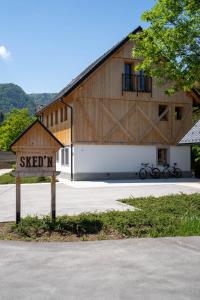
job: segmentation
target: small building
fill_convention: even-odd
[[[190,146],[186,145],[181,147],[177,146],[178,141],[188,132],[192,124],[192,95],[181,91],[169,96],[165,94],[166,86],[158,86],[153,78],[146,76],[142,72],[135,72],[134,68],[140,60],[131,58],[133,43],[127,36],[93,63],[74,79],[47,105],[37,113],[40,119],[65,147],[57,153],[57,170],[61,172],[61,177],[76,180],[86,180],[132,178],[137,178],[141,163],[145,162],[160,167],[166,162],[170,164],[177,163],[185,176],[189,176],[191,172],[190,151]],[[134,35],[143,29],[139,27],[132,31]]]
[[[197,121],[193,127],[183,136],[179,143],[179,145],[200,145],[200,120],[198,121]]]

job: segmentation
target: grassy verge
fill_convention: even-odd
[[[46,182],[50,182],[50,177],[23,177],[22,180],[22,184],[25,183],[37,183]],[[15,177],[11,174],[13,173],[6,173],[8,174],[1,175],[0,178],[0,184],[14,184],[15,182]]]
[[[133,206],[139,209],[133,211],[115,212],[115,211],[97,214],[82,214],[78,216],[66,216],[58,217],[56,221],[52,222],[48,216],[41,219],[37,217],[25,217],[17,227],[14,223],[1,224],[0,231],[0,239],[34,240],[37,241],[67,241],[88,240],[115,239],[135,237],[155,237],[178,236],[185,236],[200,235],[200,194],[186,195],[185,194],[155,198],[153,197],[136,199],[132,198],[122,200],[122,202]]]

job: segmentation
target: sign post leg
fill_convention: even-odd
[[[53,222],[56,218],[56,177],[54,174],[51,178],[51,215]]]
[[[19,224],[21,216],[21,179],[18,175],[16,178],[16,224]]]

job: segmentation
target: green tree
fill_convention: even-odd
[[[131,39],[135,41],[135,47],[133,50],[133,58],[142,58],[141,63],[137,66],[136,70],[144,70],[146,74],[156,78],[159,83],[168,83],[169,87],[167,91],[169,94],[179,90],[188,91],[195,87],[199,86],[200,78],[200,4],[199,0],[158,0],[154,7],[150,10],[145,12],[142,16],[142,20],[149,22],[150,26],[137,34],[131,36]]]
[[[32,117],[29,112],[28,109],[24,109],[18,110],[20,109],[13,109],[12,112],[5,115],[5,119],[1,125],[0,128],[0,149],[3,150],[9,150],[10,145],[16,138],[19,135],[34,121],[35,117]]]

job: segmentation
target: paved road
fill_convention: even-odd
[[[116,201],[116,200],[131,196],[137,197],[153,195],[157,196],[162,195],[180,193],[191,193],[200,192],[200,185],[199,181],[190,179],[181,179],[183,180],[164,181],[166,182],[158,181],[141,181],[124,181],[107,182],[106,186],[98,187],[103,183],[96,183],[96,187],[89,187],[87,182],[85,187],[83,186],[74,187],[59,183],[57,185],[57,211],[58,215],[67,214],[71,215],[83,212],[100,212],[108,210],[123,210],[132,209],[134,208]],[[27,185],[22,185],[22,216],[29,215],[45,215],[49,213],[50,209],[50,184],[31,184]],[[0,185],[0,222],[15,220],[15,185]]]
[[[5,300],[31,299],[44,300],[48,299],[57,300],[65,299],[70,300],[116,300],[120,299],[125,300],[133,299],[146,300],[178,300],[189,299],[191,300],[200,299],[200,237],[183,238],[143,239],[134,239],[114,241],[85,242],[77,243],[49,243],[0,242],[0,299]]]

